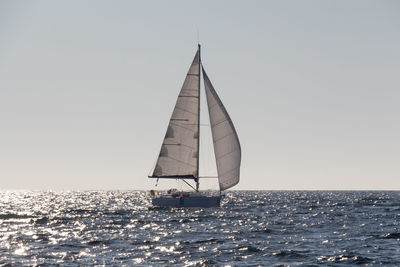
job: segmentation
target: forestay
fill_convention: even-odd
[[[188,72],[179,95],[169,123],[168,127],[161,149],[152,177],[161,178],[198,178],[198,162],[199,152],[198,148],[199,136],[199,66],[200,62],[198,50]]]
[[[224,190],[232,187],[237,184],[238,184],[240,175],[241,149],[237,134],[232,122],[227,112],[203,68],[202,67],[210,121],[214,146],[220,190]]]

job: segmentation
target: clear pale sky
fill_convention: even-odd
[[[241,142],[242,150],[241,183],[232,189],[381,189],[400,190],[400,1],[365,1],[356,1],[28,1],[0,1],[0,189],[151,189],[155,181],[147,178],[157,156],[178,93],[197,47],[197,30],[202,44],[202,59],[207,72],[233,120]]]

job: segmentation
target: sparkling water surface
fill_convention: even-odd
[[[152,208],[148,193],[143,191],[0,191],[0,265],[9,266],[34,265],[148,265],[169,265],[200,266],[204,265],[263,266],[343,266],[355,264],[370,266],[383,265],[400,267],[400,192],[376,191],[228,191],[221,208],[187,209]]]

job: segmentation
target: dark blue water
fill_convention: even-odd
[[[0,195],[0,265],[80,264],[85,265],[101,264],[110,265],[221,265],[310,266],[324,265],[339,266],[354,264],[369,266],[381,265],[400,266],[400,192],[320,191],[237,191],[228,193],[221,208],[197,209],[152,209],[146,192],[136,191],[104,191],[62,192],[2,191]]]

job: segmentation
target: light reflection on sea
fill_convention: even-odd
[[[325,265],[336,266],[355,264],[371,266],[380,265],[400,265],[400,192],[318,191],[233,191],[228,193],[221,208],[197,209],[152,209],[147,192],[139,191],[84,191],[80,192],[24,191],[1,191],[0,196],[0,264],[23,265],[57,264],[106,265],[164,265],[168,264],[189,265],[272,265],[295,266]]]

